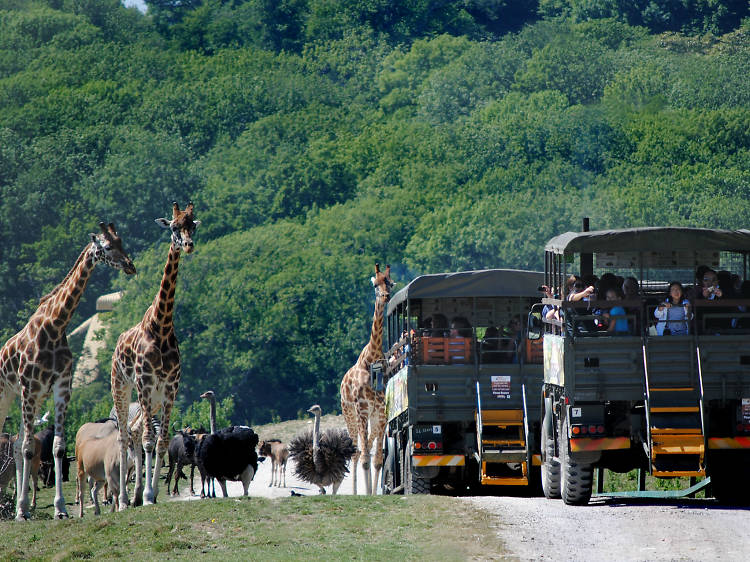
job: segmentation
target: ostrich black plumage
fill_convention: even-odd
[[[352,440],[345,429],[328,429],[321,434],[320,425],[321,409],[319,405],[314,405],[307,411],[315,416],[314,429],[296,436],[289,442],[289,455],[295,462],[294,474],[302,480],[318,486],[322,495],[326,493],[325,486],[332,485],[332,495],[335,495],[348,470],[348,462],[356,451]]]

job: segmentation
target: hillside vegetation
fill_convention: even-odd
[[[124,288],[125,296],[110,318],[113,335],[138,322],[157,290],[168,247],[168,236],[153,220],[169,214],[172,201],[196,203],[196,253],[181,260],[174,316],[184,362],[176,422],[199,416],[198,395],[210,386],[225,403],[224,416],[239,424],[294,418],[316,402],[328,413],[338,409],[338,381],[367,341],[374,297],[369,281],[375,262],[390,263],[399,288],[417,274],[488,267],[541,268],[543,243],[555,234],[579,228],[582,216],[591,216],[593,228],[670,224],[727,228],[747,227],[750,222],[750,31],[748,3],[732,0],[653,2],[542,0],[535,2],[286,0],[153,0],[145,15],[114,0],[0,0],[0,331],[3,341],[23,325],[41,296],[61,281],[101,219],[115,223],[139,270],[137,278],[126,278],[102,267],[95,271],[72,327],[92,313],[97,295]],[[73,394],[71,425],[109,411],[109,364],[113,341],[101,358],[104,379]]]

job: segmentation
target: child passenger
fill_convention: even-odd
[[[688,335],[688,322],[690,315],[690,302],[685,298],[683,286],[678,282],[672,282],[669,286],[669,295],[667,299],[655,309],[654,315],[659,321],[656,327],[658,336],[667,335]]]
[[[617,301],[622,300],[622,293],[618,287],[612,287],[606,290],[606,300],[615,303],[608,311],[601,311],[602,319],[607,331],[616,334],[627,334],[629,331],[628,321],[626,317],[626,311]]]

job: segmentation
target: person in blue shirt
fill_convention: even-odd
[[[602,311],[602,316],[607,326],[607,332],[615,334],[625,334],[629,333],[629,328],[625,308],[615,303],[622,299],[622,294],[620,289],[616,287],[610,287],[606,292],[605,299],[612,302],[613,306],[607,311]]]
[[[669,297],[655,309],[654,315],[659,321],[656,326],[658,336],[667,335],[688,335],[688,322],[690,315],[690,302],[685,298],[684,289],[681,283],[676,281],[669,284]]]

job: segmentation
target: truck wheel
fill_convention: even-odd
[[[541,449],[542,457],[541,476],[542,490],[546,498],[551,499],[559,499],[561,496],[561,471],[559,462],[554,460],[554,440],[550,438],[548,429],[552,427],[552,414],[549,408],[545,408],[544,420],[541,435]]]
[[[394,478],[395,458],[395,440],[391,437],[387,437],[385,442],[386,442],[385,460],[381,476],[382,476],[381,487],[383,495],[390,495],[395,486]]]
[[[746,476],[750,459],[735,454],[731,459],[709,459],[709,473],[711,477],[711,488],[713,497],[722,504],[738,506],[745,506],[750,504],[750,486],[746,481]]]
[[[406,495],[423,494],[430,494],[430,481],[426,479],[418,477],[415,473],[412,464],[412,459],[408,456],[408,447],[404,454],[403,472],[404,494]]]
[[[593,480],[593,470],[591,465],[574,461],[571,457],[569,451],[569,444],[566,436],[562,436],[560,443],[561,477],[561,495],[565,504],[570,505],[586,505],[591,497]]]

